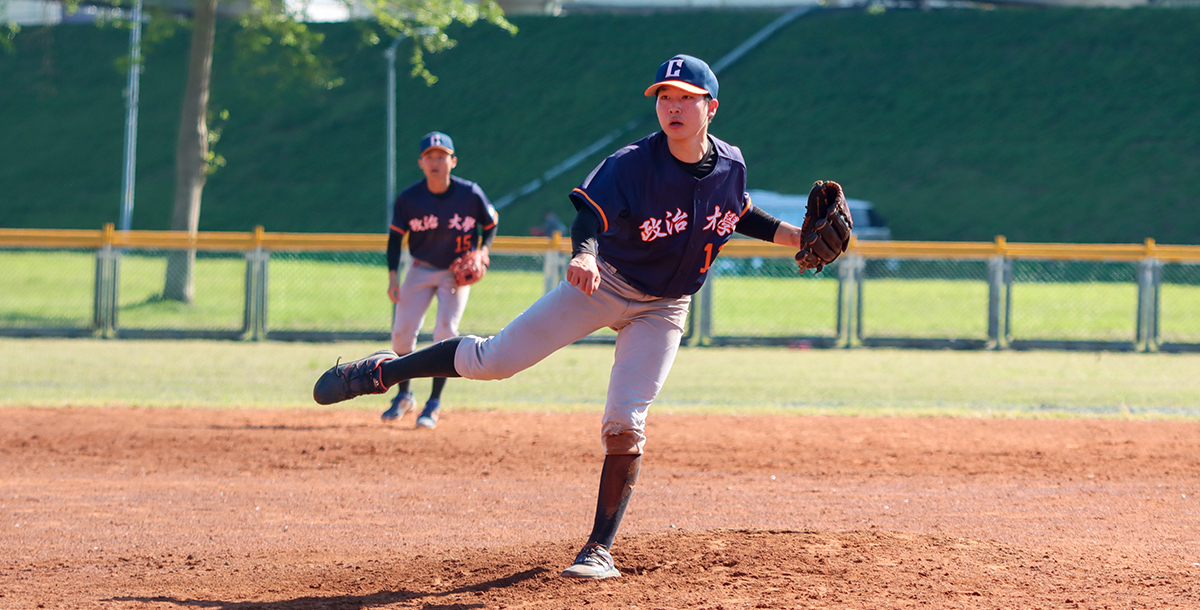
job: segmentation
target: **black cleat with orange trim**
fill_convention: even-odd
[[[391,350],[381,350],[367,357],[344,364],[339,363],[325,372],[317,381],[313,390],[313,397],[318,404],[327,405],[347,400],[361,395],[386,393],[387,389],[382,380],[381,365],[399,356]]]

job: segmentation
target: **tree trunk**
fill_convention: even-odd
[[[210,86],[217,0],[196,0],[186,88],[177,138],[176,159],[176,187],[171,230],[186,231],[193,235],[197,233],[203,187],[206,179],[208,146],[206,117]],[[169,252],[162,298],[192,304],[194,299],[194,276],[195,250]]]

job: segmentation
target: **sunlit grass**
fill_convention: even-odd
[[[86,327],[92,318],[95,255],[90,253],[63,251],[0,251],[0,323],[0,327],[55,326]]]
[[[914,280],[880,279],[863,282],[862,336],[954,338],[952,339],[986,339],[988,335],[988,285],[983,281],[945,280]]]
[[[1012,312],[1009,333],[1016,339],[1062,339],[1081,340],[1132,341],[1136,339],[1138,288],[1134,283],[1082,282],[1058,284],[1016,284],[1012,291]]]
[[[1185,342],[1200,342],[1200,286],[1171,284],[1164,284],[1161,289],[1160,320],[1161,337],[1162,341]]]
[[[1133,353],[941,351],[867,349],[811,350],[776,348],[682,348],[653,411],[867,415],[1013,417],[1097,416],[1102,417],[1200,417],[1200,354],[1178,355]],[[271,342],[0,339],[0,406],[114,405],[279,408],[317,408],[310,395],[314,381],[336,360],[360,357],[382,347],[376,343],[311,344]],[[486,382],[450,379],[443,397],[449,409],[602,410],[613,356],[612,345],[569,346],[509,380]],[[366,396],[335,407],[373,411],[386,409],[387,396]],[[419,396],[429,391],[429,381],[416,380],[412,388]]]
[[[719,276],[712,279],[713,309],[713,334],[719,336],[835,336],[837,329],[837,303],[838,283],[836,278],[818,279],[790,277],[751,277]]]
[[[120,328],[181,329],[206,329],[235,330],[243,327],[245,304],[245,260],[241,258],[198,258],[194,266],[195,299],[191,305],[162,299],[167,263],[166,253],[152,255],[123,255],[119,261],[118,324]]]

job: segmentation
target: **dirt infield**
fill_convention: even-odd
[[[651,414],[642,476],[613,552],[624,578],[582,584],[557,577],[589,532],[601,459],[597,414],[449,413],[435,432],[413,430],[410,421],[383,426],[374,412],[7,408],[0,439],[0,608],[435,609],[500,608],[846,608],[1089,609],[1200,608],[1200,510],[1195,503],[1200,472],[1200,423],[1125,421],[741,417]]]

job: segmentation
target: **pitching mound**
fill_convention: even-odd
[[[1193,543],[1200,517],[1192,502],[1200,468],[1200,423],[1169,422],[741,417],[652,414],[643,473],[613,553],[624,577],[595,583],[558,578],[590,530],[600,463],[598,416],[449,411],[436,431],[414,431],[409,421],[387,426],[367,411],[239,411],[114,409],[4,409],[6,424],[0,432],[0,549],[0,608],[606,608],[1200,608],[1200,558]]]

